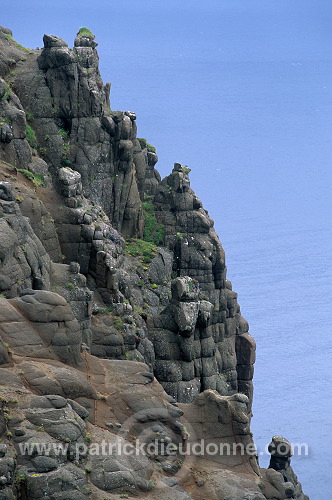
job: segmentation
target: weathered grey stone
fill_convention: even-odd
[[[38,472],[42,473],[49,472],[53,470],[57,469],[58,465],[56,461],[53,458],[45,456],[38,456],[33,459],[32,458],[32,462],[37,471]]]
[[[180,332],[184,335],[188,336],[192,333],[195,327],[197,321],[199,308],[198,303],[194,302],[181,302],[176,306],[174,306],[174,317],[177,324]]]
[[[284,458],[288,458],[292,456],[292,450],[290,442],[288,440],[281,436],[273,436],[272,440],[268,447],[268,450],[272,457]]]
[[[89,417],[89,413],[83,406],[76,402],[72,400],[68,400],[69,405],[73,408],[73,409],[82,419],[87,418]]]
[[[155,374],[158,380],[166,382],[173,382],[180,381],[182,378],[181,370],[180,366],[173,361],[159,360],[155,360]]]
[[[58,37],[53,35],[49,35],[45,34],[43,37],[43,41],[44,45],[45,48],[60,47],[68,47],[68,44],[62,39]]]
[[[240,365],[249,365],[254,363],[255,361],[256,344],[253,338],[249,333],[245,333],[236,337],[236,341],[237,363]]]
[[[0,182],[0,199],[6,201],[12,201],[15,199],[14,196],[12,188],[12,185],[8,182]]]

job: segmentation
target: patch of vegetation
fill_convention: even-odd
[[[68,168],[71,164],[71,160],[65,157],[62,157],[61,160],[61,164],[66,167],[67,166]]]
[[[10,85],[6,84],[6,89],[3,96],[2,96],[1,100],[4,101],[8,99],[10,95],[11,91]]]
[[[29,124],[26,124],[26,138],[31,148],[36,148],[38,144],[37,138],[34,131]]]
[[[0,293],[0,298],[6,298],[4,294]]]
[[[23,174],[30,180],[31,180],[36,187],[41,187],[45,185],[45,180],[43,175],[41,174],[35,174],[25,169],[17,169],[17,171]]]
[[[64,140],[67,140],[68,136],[68,132],[64,129],[63,128],[59,128],[58,133]]]
[[[140,257],[143,262],[147,263],[151,262],[156,253],[158,249],[156,245],[153,243],[139,239],[134,238],[126,241],[126,250],[128,254],[134,257]]]
[[[109,307],[105,308],[98,308],[98,309],[97,313],[104,314],[110,312],[114,311],[113,310],[113,308],[112,307]]]
[[[156,148],[150,144],[149,144],[145,138],[137,138],[140,144],[142,149],[148,148],[146,149],[150,152],[156,153]]]
[[[8,424],[9,420],[11,420],[11,416],[9,414],[9,409],[8,407],[4,407],[2,408],[3,416],[3,417],[6,423]]]
[[[134,310],[146,321],[149,316],[148,312],[136,305],[134,305]],[[136,337],[136,341],[140,342],[142,339],[141,337],[137,336]],[[145,304],[144,303],[143,307],[150,307]]]
[[[84,439],[84,442],[88,445],[90,444],[92,440],[92,436],[91,433],[87,432]]]
[[[128,350],[125,354],[125,356],[126,360],[133,361],[140,361],[140,357],[132,352],[128,352]]]
[[[164,226],[158,223],[155,214],[154,207],[151,201],[143,201],[142,206],[144,218],[144,224],[143,239],[148,242],[153,243],[156,245],[163,245],[164,241],[165,234],[165,230]]]
[[[266,486],[261,480],[258,484],[258,487],[262,490],[260,491],[264,491],[266,488]]]
[[[148,483],[147,487],[148,491],[150,491],[156,488],[156,481],[152,480],[149,480]]]
[[[204,300],[209,301],[209,296],[205,293],[201,291],[199,293],[199,300]]]
[[[63,149],[61,159],[61,164],[65,167],[66,167],[70,166],[72,162],[69,158],[70,152],[70,143],[68,137],[68,132],[63,129],[59,129],[58,134],[62,137],[65,142],[64,146],[63,144]]]
[[[123,322],[121,318],[119,317],[115,317],[114,320],[114,326],[118,329],[122,329],[123,327]]]
[[[25,482],[27,478],[26,477],[26,473],[21,470],[16,474],[15,479],[15,484],[19,484],[18,485]]]
[[[190,168],[186,166],[182,166],[182,172],[187,175],[191,172],[191,169]]]
[[[192,292],[197,290],[199,286],[199,284],[198,280],[194,279],[191,279],[187,282],[188,286],[189,292]]]
[[[31,50],[23,46],[17,42],[16,41],[10,34],[3,33],[6,38],[14,44],[16,48],[22,51],[29,53],[31,52]]]
[[[86,27],[81,27],[77,33],[77,36],[86,37],[88,37],[94,39],[95,37],[95,36],[91,31],[91,30]]]
[[[31,122],[34,121],[35,118],[33,113],[31,111],[27,111],[26,114],[26,119]]]
[[[143,309],[136,305],[134,305],[134,309],[138,314],[142,316],[146,315],[145,311]]]

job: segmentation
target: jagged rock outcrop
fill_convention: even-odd
[[[11,186],[10,182],[0,182],[0,229],[1,233],[0,252],[1,265],[0,290],[6,290],[9,297],[17,295],[22,289],[27,288],[45,289],[50,288],[50,258],[40,241],[33,230],[28,220],[23,217]]]
[[[98,56],[93,34],[84,27],[77,33],[73,50],[57,36],[45,35],[43,50],[31,51],[14,42],[10,31],[0,27],[0,440],[0,499],[20,498],[101,499],[135,494],[151,500],[159,498],[186,499],[216,498],[243,499],[306,498],[289,464],[289,454],[273,455],[269,470],[258,469],[250,428],[255,343],[237,302],[237,296],[226,276],[225,255],[210,217],[189,185],[189,168],[176,163],[171,174],[162,181],[155,167],[159,157],[145,139],[138,139],[135,112],[110,111],[109,84],[103,85],[98,68]],[[221,446],[242,445],[229,455],[219,451]],[[149,453],[134,449],[137,440]],[[202,453],[184,453],[203,445]],[[120,453],[116,446],[124,447],[134,453]],[[211,445],[218,447],[218,453],[210,453]],[[104,453],[102,447],[104,442],[111,447]]]
[[[305,495],[303,495],[301,483],[298,480],[290,464],[290,458],[292,455],[292,448],[290,442],[281,436],[274,436],[268,447],[269,452],[271,456],[269,467],[267,470],[261,469],[260,471],[262,476],[264,487],[264,494],[269,498],[281,499],[290,498],[309,498]]]
[[[143,221],[140,200],[143,194],[147,152],[136,138],[136,114],[131,112],[111,112],[109,108],[109,85],[103,85],[98,68],[98,54],[93,46],[87,46],[84,36],[76,38],[74,50],[69,49],[64,41],[57,37],[44,35],[45,46],[40,55],[30,59],[27,67],[15,77],[14,87],[18,94],[23,105],[30,111],[31,126],[35,131],[46,160],[51,164],[54,175],[62,174],[61,166],[70,166],[81,174],[85,195],[101,207],[111,219],[115,228],[125,236],[138,236],[142,234]]]

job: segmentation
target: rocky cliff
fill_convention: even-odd
[[[85,499],[123,498],[133,495],[143,498],[198,499],[306,499],[290,465],[289,443],[277,435],[271,443],[271,464],[267,471],[259,468],[250,430],[255,344],[226,274],[225,255],[210,217],[189,185],[189,168],[178,163],[163,181],[155,167],[158,159],[155,148],[137,136],[136,115],[131,111],[112,111],[110,105],[110,84],[103,84],[98,68],[98,56],[93,34],[86,28],[79,30],[72,49],[58,36],[44,35],[44,49],[31,51],[16,43],[9,29],[0,28],[0,392],[0,499]],[[204,449],[200,454],[189,452],[196,446]],[[220,446],[233,451],[220,454]],[[210,453],[217,445],[219,453]]]

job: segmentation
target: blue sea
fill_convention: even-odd
[[[170,172],[175,161],[191,167],[191,184],[213,219],[227,256],[228,276],[238,294],[242,312],[257,343],[257,359],[255,367],[253,433],[258,450],[263,452],[273,435],[280,434],[293,443],[307,443],[310,454],[292,458],[294,469],[311,500],[330,499],[332,490],[331,425],[332,421],[331,386],[332,211],[331,206],[332,164],[332,6],[331,0],[187,0],[158,3],[152,0],[96,1],[92,4],[86,0],[60,1],[51,6],[40,0],[31,0],[27,6],[20,0],[13,0],[2,13],[1,24],[11,28],[19,42],[30,47],[42,46],[43,32],[61,35],[71,46],[78,27],[86,25],[96,34],[103,80],[112,82],[111,109],[133,110],[137,113],[138,135],[157,147],[159,158],[158,168],[163,176]],[[269,457],[264,452],[259,460],[262,466],[268,466]]]

